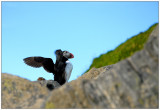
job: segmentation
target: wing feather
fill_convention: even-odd
[[[38,68],[39,67],[43,66],[42,63],[44,59],[43,57],[30,57],[23,59],[26,64],[30,66]]]
[[[37,68],[42,67],[48,72],[53,73],[54,71],[54,63],[52,59],[51,58],[37,57],[30,57],[23,59],[26,64],[32,67],[33,67]]]

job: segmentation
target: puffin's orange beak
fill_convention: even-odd
[[[70,58],[74,58],[74,56],[71,52],[70,54]]]

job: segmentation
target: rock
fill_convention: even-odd
[[[84,74],[80,77],[77,79],[96,79],[98,77],[100,73],[102,73],[107,70],[108,72],[112,67],[113,69],[113,65],[109,65],[109,66],[98,68],[93,68],[88,72],[86,73],[88,74]]]
[[[49,92],[46,88],[42,88],[40,84],[36,84],[25,79],[15,76],[8,74],[2,74],[2,87],[1,85],[2,93],[2,109],[6,108],[9,109],[16,108],[14,109],[25,108],[31,108],[29,107],[36,108],[40,108],[41,104],[44,103],[45,99],[47,98],[46,94],[50,93]]]
[[[51,80],[38,80],[40,81],[35,81],[35,83],[39,83],[41,86],[46,87],[50,90],[56,89],[56,88],[60,87],[60,85],[57,81]]]
[[[2,108],[34,108],[44,109],[45,108],[90,108],[90,109],[117,108],[151,108],[153,109],[158,108],[159,100],[158,95],[159,97],[159,88],[158,84],[159,80],[159,35],[159,26],[157,26],[151,34],[148,41],[144,47],[144,49],[135,53],[134,55],[126,59],[115,64],[99,68],[93,68],[88,72],[80,77],[76,80],[72,81],[61,86],[58,83],[51,80],[48,81],[44,80],[40,82],[39,81],[33,82],[27,80],[19,77],[7,74],[2,74]]]
[[[1,91],[2,89],[2,109],[7,108],[7,109],[11,109],[30,108],[40,108],[45,105],[44,104],[49,95],[50,93],[51,95],[51,89],[50,87],[46,88],[46,86],[50,84],[54,88],[58,88],[59,86],[59,84],[55,81],[50,81],[45,80],[44,82],[40,82],[44,84],[39,84],[41,83],[37,81],[33,82],[30,81],[19,77],[17,76],[12,75],[3,73],[2,76]]]

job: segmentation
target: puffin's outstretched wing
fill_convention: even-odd
[[[42,65],[44,69],[48,72],[53,73],[54,71],[54,63],[52,59],[51,58],[37,57],[30,57],[23,59],[26,64],[30,66],[38,68],[38,67],[42,67]]]

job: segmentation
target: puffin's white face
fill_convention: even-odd
[[[71,53],[67,51],[63,51],[63,56],[68,59],[74,58],[74,55]]]

